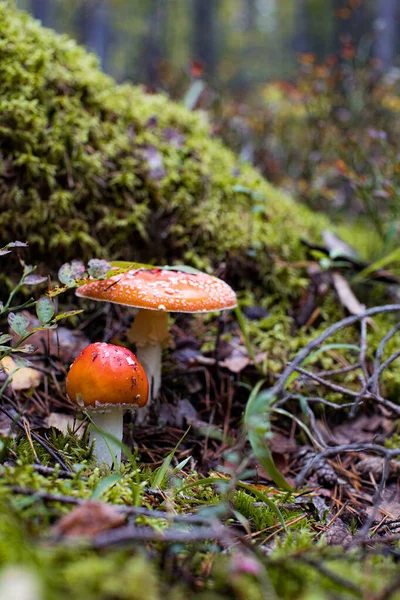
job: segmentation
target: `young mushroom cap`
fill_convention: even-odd
[[[149,388],[148,381],[145,371],[132,352],[125,348],[105,343],[93,343],[88,346],[80,353],[71,366],[67,377],[66,388],[68,397],[79,406],[86,409],[91,418],[90,433],[90,440],[94,445],[94,454],[100,463],[105,463],[111,466],[118,467],[121,457],[121,445],[123,434],[123,409],[130,409],[141,408],[147,403]]]
[[[104,343],[93,343],[88,346],[80,353],[71,366],[67,377],[66,386],[67,394],[71,400],[81,407],[91,410],[105,410],[113,408],[127,409],[139,408],[145,405],[148,399],[148,382],[144,370],[132,352],[126,348]]]

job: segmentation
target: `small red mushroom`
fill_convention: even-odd
[[[131,351],[125,348],[105,343],[93,343],[88,346],[80,353],[71,366],[67,377],[66,388],[68,397],[74,402],[89,412],[95,427],[90,427],[90,439],[95,441],[94,452],[99,462],[105,462],[110,465],[118,466],[120,462],[121,448],[108,439],[104,439],[98,431],[107,433],[122,441],[123,427],[123,409],[129,409],[142,408],[148,401],[148,380],[143,368]]]

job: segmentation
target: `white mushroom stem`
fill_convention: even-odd
[[[110,467],[119,468],[121,460],[121,447],[101,433],[110,434],[117,439],[122,442],[123,432],[123,410],[119,407],[110,407],[107,412],[91,411],[90,415],[92,422],[90,426],[90,443],[94,442],[94,454],[99,464],[105,463]]]
[[[136,353],[136,357],[143,367],[147,376],[149,384],[149,400],[153,399],[157,397],[159,393],[161,385],[161,373],[162,351],[162,347],[160,343],[156,344],[137,345]]]
[[[136,357],[142,365],[146,373],[149,383],[149,400],[156,398],[159,393],[161,385],[161,370],[162,348],[167,344],[169,339],[168,326],[168,313],[163,311],[140,309],[137,313],[128,335],[129,341],[136,344]]]

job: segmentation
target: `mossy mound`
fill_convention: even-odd
[[[148,96],[141,88],[118,84],[99,71],[96,59],[70,39],[44,28],[29,16],[14,9],[6,2],[0,2],[0,243],[16,239],[29,240],[32,257],[57,267],[64,260],[100,256],[159,263],[182,261],[201,268],[216,268],[224,261],[245,281],[249,262],[256,264],[252,278],[259,281],[266,277],[287,283],[287,272],[276,267],[275,259],[291,260],[303,257],[300,236],[316,239],[326,220],[299,206],[265,182],[257,171],[240,163],[237,157],[219,142],[212,139],[205,115],[193,113],[162,95]]]

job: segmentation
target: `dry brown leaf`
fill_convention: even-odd
[[[380,515],[389,517],[389,519],[399,519],[400,515],[400,494],[396,483],[388,485],[382,494],[382,499],[379,505],[379,513],[376,517],[375,521],[380,521]],[[374,513],[374,506],[372,506],[367,508],[366,512],[369,516]]]
[[[7,437],[9,437],[9,436],[13,438],[17,435],[15,431],[16,430],[12,431],[12,420],[7,417],[6,415],[2,414],[0,414],[0,435]]]
[[[58,521],[53,528],[53,532],[57,535],[70,536],[85,536],[92,537],[100,533],[110,529],[122,526],[125,522],[126,516],[120,512],[113,506],[94,500],[89,500],[71,511],[70,513],[64,516]]]
[[[354,294],[349,285],[347,281],[343,276],[338,273],[333,273],[332,277],[335,290],[337,294],[342,305],[348,310],[350,314],[356,315],[364,312],[366,308],[365,305],[361,304]]]
[[[371,474],[377,482],[382,476],[383,472],[384,462],[384,458],[376,456],[367,456],[359,461],[356,466],[357,470],[363,477],[368,478]],[[391,478],[400,476],[400,461],[396,460],[391,460],[389,463],[389,470],[388,477]]]
[[[52,413],[44,418],[44,425],[49,427],[53,427],[65,434],[68,433],[68,429],[73,431],[77,429],[77,424],[75,416],[70,414],[58,413]],[[82,437],[84,432],[84,427],[80,427],[75,433],[79,439]]]
[[[240,355],[236,355],[225,359],[219,362],[219,366],[226,368],[233,373],[239,373],[248,366],[252,362],[248,356]]]
[[[18,368],[18,366],[14,360],[10,356],[6,356],[1,360],[1,364],[7,376],[8,376],[12,373],[10,385],[14,391],[26,390],[28,389],[37,387],[40,383],[41,379],[41,372],[31,367],[22,367]]]

